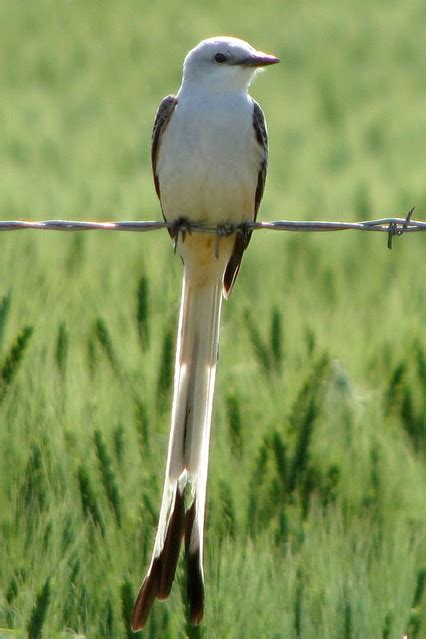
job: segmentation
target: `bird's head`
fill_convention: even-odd
[[[239,90],[247,89],[257,70],[263,67],[274,64],[279,62],[279,58],[256,50],[251,45],[244,41],[233,37],[223,36],[218,36],[204,40],[188,53],[184,62],[183,86],[189,84],[212,89],[216,91]]]

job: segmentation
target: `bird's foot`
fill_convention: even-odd
[[[221,223],[223,224],[218,224],[216,228],[216,234],[219,238],[226,237],[230,236],[231,235],[235,232],[236,228],[235,224],[227,223]]]
[[[252,230],[248,222],[241,222],[236,228],[237,232],[243,240],[247,244],[250,239]]]
[[[191,224],[188,219],[184,218],[178,218],[169,228],[169,232],[173,240],[173,244],[174,252],[176,253],[177,244],[179,239],[180,234],[182,238],[182,242],[184,242],[187,232],[190,236],[192,232]]]

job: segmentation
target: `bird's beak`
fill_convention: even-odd
[[[280,62],[280,59],[278,57],[264,53],[259,51],[239,61],[239,64],[243,66],[248,66],[259,67],[268,66]]]

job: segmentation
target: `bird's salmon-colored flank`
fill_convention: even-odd
[[[261,107],[248,95],[248,87],[257,68],[278,63],[278,58],[259,51],[238,38],[216,37],[201,42],[185,58],[182,84],[176,96],[170,95],[161,102],[155,121],[152,139],[152,163],[155,186],[165,220],[175,223],[172,233],[184,266],[184,273],[176,355],[172,419],[164,487],[158,527],[150,566],[138,594],[132,616],[132,629],[137,630],[144,627],[155,599],[165,599],[170,595],[183,538],[185,549],[187,594],[191,622],[196,625],[202,621],[204,613],[204,576],[203,567],[205,507],[211,419],[212,414],[222,298],[229,296],[236,279],[244,252],[250,241],[250,232],[225,232],[229,226],[255,220],[265,187],[268,155],[267,129]],[[217,238],[201,233],[185,234],[185,225],[189,222],[214,224],[218,227]]]

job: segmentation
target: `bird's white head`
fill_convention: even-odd
[[[184,67],[182,83],[180,94],[187,88],[193,90],[197,87],[203,90],[209,89],[216,92],[241,91],[247,89],[257,70],[263,67],[274,64],[279,62],[279,58],[254,49],[251,45],[241,39],[225,36],[216,36],[202,41],[188,53],[184,61]]]

